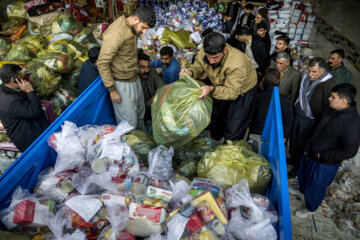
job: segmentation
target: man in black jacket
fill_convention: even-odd
[[[261,37],[266,46],[268,54],[269,53],[270,53],[271,44],[271,40],[267,30],[267,26],[265,22],[263,21],[259,23],[257,27],[257,31],[256,34]]]
[[[249,28],[250,29],[251,24],[255,17],[252,13],[253,9],[254,9],[254,5],[250,3],[246,5],[244,11],[245,9],[245,14],[244,14],[241,16],[239,21],[236,27],[237,28],[245,27],[245,26]]]
[[[277,54],[281,52],[287,52],[290,56],[290,66],[293,66],[293,62],[291,53],[289,49],[290,39],[289,37],[285,35],[282,35],[278,37],[277,36],[276,41],[275,52],[270,56],[271,64],[272,66],[276,66],[276,62]]]
[[[266,46],[262,39],[257,35],[252,35],[250,30],[245,27],[241,27],[243,28],[238,29],[235,37],[239,40],[238,49],[245,53],[256,70],[258,75],[258,82],[260,82],[264,73],[265,69],[269,66],[269,54],[266,48]]]
[[[331,90],[336,84],[331,75],[325,70],[326,66],[326,61],[322,58],[317,57],[312,59],[309,65],[309,72],[303,75],[299,92],[299,96],[295,102],[294,118],[290,142],[290,149],[291,161],[295,171],[298,170],[300,159],[305,149],[306,143],[311,136],[313,130],[321,115],[322,111],[328,104],[328,100]]]
[[[0,86],[0,117],[8,136],[18,149],[24,152],[28,146],[47,128],[48,124],[47,120],[43,111],[39,100],[33,89],[32,85],[27,81],[23,80],[21,69],[18,65],[10,64],[4,64],[0,70],[0,78],[3,82]]]
[[[100,75],[97,67],[97,62],[100,51],[100,47],[93,47],[88,51],[88,55],[89,59],[85,61],[82,65],[79,76],[79,82],[78,91],[79,95],[89,87],[93,81],[95,81],[99,76]]]
[[[301,159],[298,175],[299,188],[300,192],[304,194],[305,198],[306,208],[296,211],[295,215],[300,218],[305,218],[313,214],[320,205],[325,195],[327,188],[332,182],[342,161],[354,157],[358,150],[360,142],[360,118],[354,101],[356,94],[356,88],[352,85],[347,83],[335,86],[331,91],[331,95],[329,99],[329,107],[325,108],[314,132],[307,144],[305,153]]]
[[[259,152],[260,139],[263,129],[267,115],[269,106],[270,104],[274,86],[279,86],[280,82],[280,75],[279,71],[274,68],[269,68],[265,70],[265,73],[263,81],[264,90],[256,95],[256,100],[254,110],[249,127],[249,142],[252,145],[255,152]],[[291,129],[293,117],[292,105],[290,100],[284,95],[280,95],[281,112],[283,125],[284,137],[286,139],[288,138],[291,132]]]
[[[240,5],[236,0],[232,0],[232,1],[228,3],[226,12],[224,18],[225,22],[225,26],[224,33],[230,33],[230,32],[232,29],[237,16],[239,11]]]

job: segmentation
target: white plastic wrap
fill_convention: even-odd
[[[159,146],[149,152],[148,160],[149,164],[149,174],[160,179],[166,180],[170,180],[173,174],[172,159],[174,152],[173,148],[171,146],[168,150],[167,148],[163,146]]]
[[[183,234],[184,231],[187,224],[189,220],[189,218],[187,218],[178,213],[174,215],[168,223],[167,225],[168,231],[168,239],[175,240],[179,240]]]

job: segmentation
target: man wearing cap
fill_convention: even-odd
[[[237,49],[227,44],[223,34],[213,32],[207,35],[204,40],[204,46],[196,57],[195,61],[189,69],[182,69],[180,73],[180,77],[187,74],[195,79],[199,79],[205,72],[210,80],[208,84],[200,88],[202,92],[199,98],[203,98],[211,94],[213,98],[213,107],[210,126],[211,136],[218,141],[223,138],[227,140],[239,140],[243,139],[252,114],[255,99],[257,80],[257,76],[256,71],[246,55]]]
[[[109,27],[103,35],[103,42],[97,62],[98,69],[104,84],[110,93],[117,123],[123,120],[127,121],[138,130],[145,130],[144,121],[144,115],[145,111],[144,100],[140,80],[138,76],[137,38],[140,33],[145,33],[148,28],[152,28],[156,22],[156,16],[154,10],[148,6],[141,6],[130,16],[126,18],[124,16],[120,17],[114,22]]]

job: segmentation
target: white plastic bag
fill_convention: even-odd
[[[159,146],[149,152],[148,160],[149,164],[149,174],[160,179],[166,180],[170,180],[172,176],[173,172],[172,162],[172,158],[174,154],[174,150],[171,146],[168,150],[167,148],[163,146]]]
[[[168,239],[177,240],[179,240],[183,234],[184,231],[187,224],[190,219],[185,217],[178,213],[176,213],[167,224],[168,230]]]

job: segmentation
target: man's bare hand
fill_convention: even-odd
[[[179,78],[181,78],[186,74],[188,74],[190,76],[194,75],[193,74],[191,70],[183,68],[183,70],[182,68],[179,74]]]
[[[114,91],[110,92],[110,96],[112,101],[115,103],[120,103],[121,101],[121,97],[117,91],[118,90],[112,90]]]
[[[234,34],[235,32],[235,30],[231,30],[230,34]]]
[[[201,98],[206,98],[209,94],[213,92],[214,88],[214,86],[210,86],[206,85],[204,86],[200,86],[202,87],[198,88],[202,90],[202,94],[198,97]]]
[[[16,80],[16,82],[20,89],[21,90],[27,93],[28,93],[34,90],[32,84],[31,86],[30,82],[26,81],[19,79],[21,80]]]

